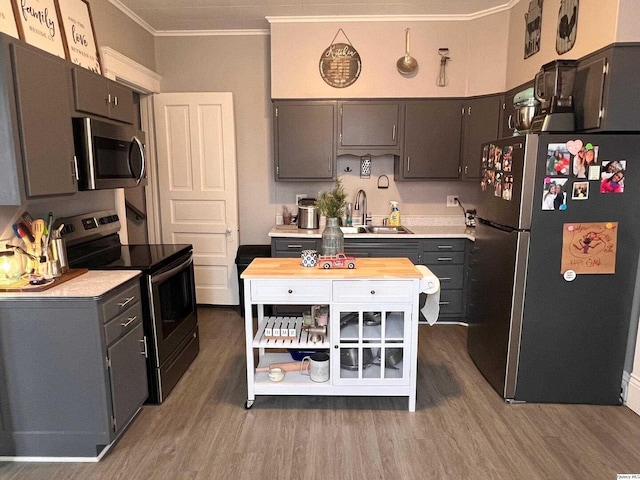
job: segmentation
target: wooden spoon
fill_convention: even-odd
[[[44,234],[45,228],[45,221],[41,219],[37,219],[33,221],[32,229],[35,240],[35,252],[36,256],[41,257],[42,255],[42,238]]]

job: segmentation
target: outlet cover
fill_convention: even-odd
[[[458,206],[457,199],[460,197],[457,195],[447,195],[446,199],[447,203],[446,202],[447,207],[456,207]]]

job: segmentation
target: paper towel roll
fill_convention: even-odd
[[[421,265],[417,265],[416,268],[421,272],[422,276],[420,283],[420,292],[426,294],[427,298],[425,304],[420,310],[429,325],[433,325],[437,320],[439,315],[440,283],[438,277],[434,274],[425,266]]]

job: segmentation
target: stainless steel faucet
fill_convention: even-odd
[[[356,195],[355,200],[354,210],[357,211],[361,210],[360,203],[360,197],[362,196],[363,200],[362,201],[362,225],[369,225],[371,222],[371,217],[368,216],[367,211],[367,196],[365,190],[359,189]]]

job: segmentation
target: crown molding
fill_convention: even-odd
[[[499,6],[469,14],[443,15],[358,15],[336,16],[269,16],[265,17],[269,24],[280,23],[325,23],[348,22],[440,22],[469,21],[509,10],[521,0],[510,0]],[[214,30],[156,30],[135,13],[118,0],[109,0],[109,2],[148,32],[155,37],[204,36],[267,36],[271,33],[266,29],[236,29]]]
[[[104,76],[127,84],[137,91],[145,93],[160,93],[161,75],[138,63],[126,56],[109,47],[101,47],[100,50],[103,64]]]

